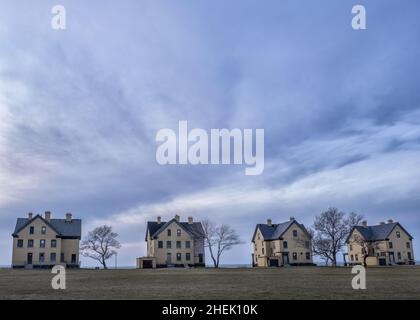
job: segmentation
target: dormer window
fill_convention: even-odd
[[[44,226],[42,226],[41,230],[41,234],[44,235],[46,234],[46,227]]]

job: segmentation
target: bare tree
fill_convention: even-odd
[[[317,216],[316,216],[312,232],[313,236],[313,248],[314,254],[320,257],[328,264],[330,261],[333,266],[337,266],[337,254],[341,251],[345,244],[345,241],[352,228],[363,220],[363,216],[353,212],[347,215],[336,208],[331,208]]]
[[[320,236],[314,234],[316,233],[312,230],[307,231],[311,234],[312,238],[312,250],[313,254],[319,257],[324,261],[327,266],[331,260],[332,260],[330,252],[331,252],[331,242],[326,239],[324,239]]]
[[[205,235],[205,246],[209,248],[210,255],[213,261],[215,269],[219,267],[220,259],[222,253],[229,250],[234,246],[242,243],[242,242],[234,229],[227,225],[223,224],[218,226],[206,218],[202,223]]]
[[[82,255],[93,259],[99,261],[106,270],[107,268],[106,261],[117,253],[115,249],[119,249],[121,245],[116,238],[118,237],[118,234],[112,231],[112,227],[105,225],[96,228],[92,231],[89,232],[87,238],[83,240],[81,245]]]

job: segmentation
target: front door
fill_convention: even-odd
[[[391,264],[395,263],[395,259],[394,252],[389,252],[389,263]]]
[[[33,255],[32,253],[28,253],[27,256],[27,264],[32,265],[33,261]]]
[[[172,263],[171,252],[169,252],[167,253],[166,264],[171,264]]]
[[[71,259],[71,264],[76,264],[76,254],[72,254]]]
[[[143,268],[146,269],[153,268],[153,261],[151,260],[143,260]]]
[[[386,259],[382,258],[379,258],[379,265],[382,266],[386,266]]]
[[[283,256],[283,263],[284,265],[288,265],[289,263],[289,253],[283,253],[282,258]]]
[[[199,254],[199,263],[202,264],[203,262],[203,254]]]

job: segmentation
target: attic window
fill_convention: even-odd
[[[297,237],[298,235],[298,234],[297,230],[293,230],[293,237]]]
[[[400,238],[401,236],[400,232],[398,230],[396,233],[397,238]]]
[[[31,226],[29,230],[29,234],[34,234],[34,226]]]
[[[177,235],[178,237],[181,236],[181,229],[177,229]]]
[[[171,236],[171,229],[168,229],[167,232],[167,236]]]
[[[46,227],[44,226],[42,226],[41,230],[41,234],[44,235],[46,234]]]

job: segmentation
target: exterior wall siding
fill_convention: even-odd
[[[41,219],[37,218],[17,234],[17,237],[13,237],[12,267],[24,267],[29,264],[28,257],[28,253],[32,253],[32,265],[36,267],[49,267],[61,263],[61,254],[64,253],[65,259],[70,264],[72,254],[76,254],[76,263],[79,263],[79,239],[63,239],[56,237],[58,236],[57,232],[49,226]],[[23,247],[18,247],[18,241],[23,239]],[[33,240],[33,247],[28,247],[28,240]],[[54,239],[56,242],[56,247],[52,247],[51,243]],[[45,247],[41,247],[41,240],[45,240]],[[55,252],[55,261],[51,259],[51,254]],[[40,254],[44,254],[44,260],[40,262]],[[34,227],[34,233],[30,235],[30,228]],[[45,227],[45,234],[41,234],[42,227]]]
[[[171,222],[165,229],[161,231],[155,239],[151,239],[149,234],[147,238],[148,256],[156,259],[156,266],[179,265],[195,265],[200,263],[199,259],[199,255],[202,254],[203,264],[205,263],[204,239],[195,239],[185,230],[175,222]],[[170,248],[168,248],[167,244],[168,240],[171,244]],[[162,242],[162,248],[159,248],[159,242]],[[168,253],[170,253],[170,261],[168,261]],[[180,247],[177,247],[177,242],[180,242]],[[170,230],[171,235],[168,235],[168,230]],[[187,248],[187,242],[189,242],[189,248]],[[189,259],[187,259],[187,254],[189,255]],[[178,234],[178,230],[180,230],[180,234]],[[180,259],[178,259],[178,255],[180,255]]]
[[[277,265],[290,264],[312,264],[313,262],[311,240],[310,238],[300,226],[295,222],[290,227],[282,236],[282,239],[269,241],[264,239],[260,229],[257,229],[253,241],[253,266],[266,267],[270,266],[270,260],[277,260]],[[284,260],[282,255],[288,255],[288,261]],[[297,236],[294,236],[294,231],[297,231]],[[284,242],[287,242],[287,247],[285,247]],[[309,260],[308,258],[307,253],[309,256]]]

